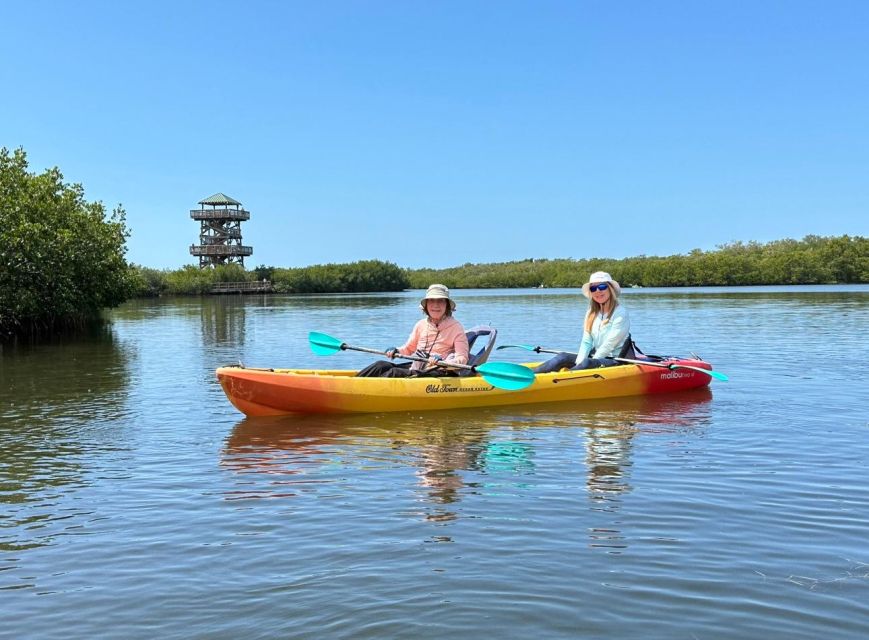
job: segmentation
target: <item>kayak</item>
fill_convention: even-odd
[[[228,366],[216,369],[217,377],[230,402],[241,412],[250,417],[296,414],[368,413],[454,409],[572,401],[675,392],[709,385],[712,377],[700,370],[711,370],[711,365],[705,361],[690,359],[672,359],[649,364],[629,364],[595,369],[537,374],[531,384],[521,389],[505,389],[494,386],[479,376],[456,377],[381,378],[355,377],[355,370],[269,369]],[[527,363],[525,367],[534,367],[538,363]]]

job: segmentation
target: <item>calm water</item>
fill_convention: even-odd
[[[371,356],[347,351],[324,359],[309,352],[307,331],[321,330],[354,345],[384,348],[401,342],[418,316],[418,292],[353,296],[175,299],[131,303],[114,312],[106,330],[84,339],[34,347],[4,348],[0,361],[0,638],[86,638],[863,638],[869,631],[869,287],[632,290],[626,294],[636,340],[647,352],[685,355],[694,350],[732,378],[703,391],[657,397],[488,410],[247,420],[226,401],[212,373],[218,365],[242,361],[249,366],[361,367]],[[557,348],[575,348],[581,301],[576,290],[457,291],[458,317],[466,326],[490,321],[500,329],[499,344],[530,343]],[[503,349],[492,359],[522,361],[528,353]]]

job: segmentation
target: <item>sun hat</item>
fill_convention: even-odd
[[[620,294],[621,289],[619,283],[612,278],[608,272],[599,271],[591,274],[587,283],[582,286],[583,295],[588,298],[592,295],[589,290],[590,285],[601,283],[608,283],[614,288],[617,295]]]
[[[439,284],[431,284],[428,288],[424,297],[420,301],[420,308],[425,312],[425,301],[431,299],[446,299],[449,303],[451,311],[456,310],[456,303],[450,297],[449,289],[445,285]]]

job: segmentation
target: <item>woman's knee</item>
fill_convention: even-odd
[[[578,370],[598,368],[614,366],[620,363],[610,358],[599,358],[601,359],[587,357],[579,363],[571,368],[571,370]]]
[[[590,368],[595,365],[592,364],[593,360],[587,357],[580,362],[572,366],[570,370],[582,370]]]

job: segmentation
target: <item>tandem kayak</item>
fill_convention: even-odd
[[[240,411],[250,417],[294,414],[337,413],[368,413],[454,409],[572,401],[675,392],[709,385],[711,376],[699,370],[711,370],[711,365],[703,360],[673,359],[648,364],[631,364],[595,369],[537,374],[529,387],[513,390],[497,388],[478,376],[456,377],[383,378],[355,377],[353,370],[315,370],[246,368],[240,365],[217,368],[216,375],[228,399]],[[532,368],[536,363],[524,365]]]

